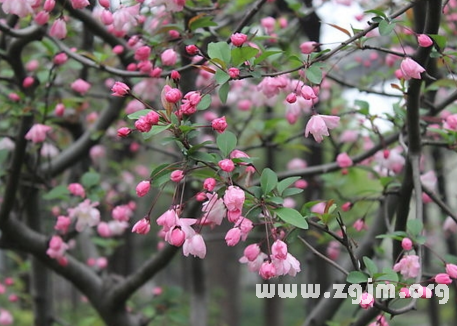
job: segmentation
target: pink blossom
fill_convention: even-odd
[[[77,196],[84,198],[86,196],[85,191],[82,185],[78,183],[70,183],[67,188],[70,192],[72,195]]]
[[[342,211],[346,212],[350,210],[352,207],[352,203],[350,202],[345,202],[345,203],[341,205],[341,207]]]
[[[230,77],[230,78],[234,79],[238,79],[240,75],[240,70],[238,68],[232,67],[228,69],[228,73]]]
[[[97,257],[96,263],[97,267],[101,269],[105,269],[108,265],[108,259],[105,257],[99,257],[98,259]]]
[[[174,182],[180,182],[184,177],[184,172],[181,170],[176,170],[172,172],[170,176],[170,180]]]
[[[77,220],[75,228],[79,232],[83,231],[86,226],[92,227],[98,224],[100,220],[100,214],[99,210],[95,208],[100,203],[96,202],[91,203],[90,199],[87,199],[74,208],[67,209],[69,217]]]
[[[114,220],[128,222],[131,217],[132,217],[133,213],[133,212],[129,206],[127,205],[119,205],[115,207],[114,207],[111,213],[112,217]]]
[[[187,45],[185,48],[185,49],[188,54],[194,56],[192,55],[197,55],[199,51],[199,50],[196,46],[192,44],[193,45]]]
[[[135,224],[132,229],[132,233],[133,232],[140,234],[147,234],[150,230],[150,220],[146,218],[144,218],[135,223]]]
[[[315,51],[318,45],[317,43],[312,41],[307,41],[309,42],[305,42],[300,45],[300,49],[303,54],[310,54]]]
[[[100,15],[100,19],[103,24],[107,26],[113,24],[114,20],[113,15],[109,10],[103,10]],[[114,49],[113,48],[113,53],[115,53]]]
[[[438,284],[450,284],[452,283],[452,279],[450,277],[447,273],[440,273],[435,276],[435,282]]]
[[[418,274],[420,269],[419,257],[416,255],[406,255],[397,263],[393,266],[393,270],[396,272],[400,272],[405,279],[411,278],[415,278]]]
[[[225,237],[225,240],[228,246],[235,246],[240,241],[241,237],[241,231],[240,229],[235,227],[235,228],[230,229],[227,233]]]
[[[306,126],[305,133],[305,137],[309,137],[308,136],[310,132],[318,143],[322,142],[324,136],[329,136],[328,130],[336,128],[338,126],[340,118],[336,116],[320,115],[313,115],[308,122]]]
[[[300,180],[297,180],[294,184],[295,187],[301,189],[306,189],[308,187],[308,183],[307,181],[303,179],[298,179]]]
[[[258,84],[257,88],[262,91],[264,95],[268,98],[271,98],[279,94],[280,91],[288,86],[288,80],[286,77],[282,76],[277,76],[279,77],[266,77]]]
[[[58,39],[63,39],[65,38],[67,34],[67,30],[65,21],[62,19],[56,19],[53,23],[49,31],[49,35]]]
[[[186,235],[182,229],[177,227],[172,230],[171,233],[169,240],[169,243],[174,246],[179,247],[183,244],[186,238]]]
[[[224,159],[220,161],[219,160],[218,164],[221,169],[226,172],[231,172],[235,169],[235,165],[231,159]]]
[[[230,222],[236,222],[241,215],[245,199],[245,194],[243,190],[236,186],[229,186],[225,192],[223,200],[226,207],[228,211],[228,218]]]
[[[204,214],[201,219],[201,224],[213,226],[221,224],[223,219],[225,216],[227,210],[222,198],[218,198],[217,193],[212,194],[206,194],[206,196],[209,200],[202,204],[202,211]]]
[[[408,57],[404,59],[403,59],[401,63],[400,68],[403,74],[405,80],[408,80],[412,78],[417,79],[421,79],[421,73],[425,71],[425,69],[415,61]]]
[[[259,275],[265,280],[270,279],[277,276],[276,273],[276,269],[273,263],[271,262],[264,262],[261,266],[259,271]]]
[[[446,116],[443,123],[443,128],[445,129],[457,131],[457,114],[451,114],[447,116]]]
[[[33,6],[36,2],[32,0],[2,0],[1,2],[3,3],[2,7],[3,11],[7,14],[14,14],[20,17],[25,17],[30,14],[33,14]]]
[[[287,250],[287,244],[280,240],[276,240],[273,244],[271,248],[272,252],[272,256],[276,259],[278,259],[282,260],[286,259],[288,251]]]
[[[204,180],[203,187],[204,189],[211,192],[213,191],[217,183],[215,179],[213,178],[207,178]]]
[[[117,130],[117,136],[122,138],[126,137],[130,134],[132,130],[130,128],[126,127],[122,127]]]
[[[347,153],[343,152],[345,153],[341,153],[337,156],[336,161],[339,167],[341,168],[345,168],[349,167],[353,165],[353,161],[352,160]]]
[[[126,7],[120,6],[113,14],[113,18],[114,20],[113,25],[114,31],[116,31],[118,36],[123,36],[128,32],[134,27],[138,25],[137,16],[139,15],[140,3],[135,5]]]
[[[297,101],[297,97],[295,93],[289,93],[286,98],[286,100],[288,103],[292,103],[291,104],[296,102]]]
[[[182,102],[181,109],[182,113],[186,115],[190,115],[196,112],[198,104],[200,103],[202,97],[200,93],[196,91],[192,91],[187,93],[186,93]]]
[[[301,90],[301,94],[305,100],[313,100],[317,98],[317,97],[312,87],[308,86],[309,85],[304,85]]]
[[[206,246],[202,236],[200,234],[196,234],[186,239],[183,246],[183,253],[186,257],[190,254],[194,256],[196,256],[202,259],[205,258],[206,254]]]
[[[174,71],[171,71],[170,76],[174,81],[179,81],[181,77],[180,73],[176,70],[172,70]]]
[[[71,88],[76,92],[82,95],[86,94],[89,90],[91,88],[91,84],[81,79],[78,79],[71,84]]]
[[[233,45],[239,47],[241,47],[247,40],[247,35],[246,35],[242,33],[233,33],[230,38]]]
[[[47,249],[46,254],[50,257],[54,259],[58,259],[64,256],[65,252],[69,248],[68,244],[65,243],[60,236],[55,235],[53,236],[52,236]]]
[[[14,319],[12,315],[9,311],[4,309],[0,309],[0,325],[12,325],[14,321]]]
[[[367,227],[365,221],[363,219],[359,219],[355,221],[353,225],[354,229],[359,232],[365,229],[367,229]]]
[[[172,66],[176,64],[177,60],[177,53],[172,49],[166,49],[161,55],[161,60],[163,65],[168,66]]]
[[[449,215],[445,220],[443,224],[443,230],[447,232],[453,233],[457,233],[457,224]]]
[[[266,18],[262,18],[260,22],[261,22],[261,26],[265,29],[268,34],[271,34],[274,30],[275,25],[276,21],[273,17],[264,17]]]
[[[46,134],[52,129],[50,126],[48,126],[41,124],[34,124],[29,131],[25,134],[25,139],[32,141],[34,143],[39,143],[43,142],[46,138]]]
[[[141,46],[135,50],[134,59],[140,61],[145,61],[149,60],[149,57],[151,53],[151,48],[148,46]]]
[[[136,192],[138,197],[142,197],[146,195],[149,192],[150,188],[150,181],[144,180],[143,179],[136,187]]]
[[[55,55],[53,59],[53,63],[57,65],[61,65],[65,63],[68,59],[68,57],[66,53],[62,52]]]
[[[63,234],[66,234],[68,231],[69,227],[71,224],[71,220],[69,217],[63,216],[62,217],[61,215],[57,217],[57,220],[55,225],[54,228],[56,230],[62,231]]]
[[[262,265],[268,257],[266,254],[261,252],[254,260],[250,261],[249,261],[247,257],[244,256],[239,259],[239,262],[242,263],[247,263],[249,271],[254,272],[259,272],[260,269]]]
[[[43,7],[44,10],[50,12],[55,8],[55,4],[56,4],[55,0],[45,0]]]
[[[87,0],[71,0],[71,4],[74,9],[82,9],[90,5],[90,2]]]
[[[241,240],[244,241],[248,238],[247,237],[254,226],[251,220],[242,216],[240,216],[237,221],[236,227],[237,227],[240,229],[241,233]],[[229,221],[231,218],[233,219],[232,213],[229,213]]]
[[[407,251],[412,250],[413,246],[413,242],[409,238],[405,237],[404,239],[403,237],[401,244],[403,249]]]
[[[44,25],[48,23],[50,17],[48,12],[44,11],[40,11],[35,15],[34,20],[38,25]]]
[[[424,34],[419,34],[418,36],[417,34],[417,38],[419,46],[424,47],[429,47],[429,46],[433,45],[433,41],[428,35]]]
[[[405,287],[404,287],[400,289],[399,294],[401,298],[409,298],[411,297],[409,289]]]
[[[113,92],[111,95],[120,97],[124,97],[126,95],[130,92],[130,87],[125,84],[126,83],[119,82],[115,82],[111,89],[112,93]]]
[[[170,88],[167,92],[166,90],[165,97],[166,101],[170,103],[176,103],[180,101],[182,97],[182,94],[180,90],[176,88]]]
[[[213,120],[211,123],[213,130],[214,130],[219,133],[223,133],[226,129],[228,125],[227,124],[225,116],[224,117],[218,118]]]
[[[365,292],[363,293],[362,293],[359,304],[363,309],[367,309],[373,307],[374,303],[374,297],[369,293]]]
[[[333,260],[337,260],[340,254],[340,249],[341,245],[338,241],[334,240],[333,240],[329,242],[329,243],[326,250],[326,254],[329,258]]]
[[[319,214],[324,214],[326,205],[326,202],[320,202],[311,207],[311,212]]]
[[[290,170],[298,170],[303,169],[307,167],[307,163],[304,159],[298,158],[292,158],[287,164],[287,169]]]

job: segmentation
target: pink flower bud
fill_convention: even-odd
[[[194,45],[187,45],[185,48],[185,49],[188,54],[193,56],[198,54],[199,53],[199,49]]]
[[[179,72],[175,70],[172,70],[170,76],[173,80],[178,81],[180,80],[181,76]]]
[[[34,21],[39,25],[44,25],[48,23],[50,17],[48,12],[46,11],[39,11],[34,18]]]
[[[150,181],[144,180],[145,181],[141,181],[136,187],[136,192],[139,197],[142,197],[146,195],[150,189]]]
[[[198,194],[197,192],[196,199],[197,201],[202,202],[207,200],[207,197],[205,193],[203,192],[199,192]]]
[[[180,182],[184,177],[184,172],[181,170],[176,170],[172,172],[170,176],[170,180],[174,182]]]
[[[287,257],[288,252],[287,248],[287,244],[280,240],[276,240],[273,244],[271,248],[272,254],[275,259],[281,260],[285,260]]]
[[[168,33],[171,39],[176,39],[180,37],[180,35],[179,31],[175,30],[169,30],[169,32]]]
[[[149,60],[149,57],[151,53],[151,48],[148,46],[142,46],[138,48],[137,48],[134,55],[134,59],[140,61],[145,61]]]
[[[68,57],[66,53],[63,52],[56,55],[55,56],[53,60],[53,63],[57,65],[61,65],[65,63],[68,59]]]
[[[304,99],[307,100],[313,100],[317,98],[317,97],[312,87],[308,86],[309,85],[304,85],[301,90],[301,93]]]
[[[105,25],[107,26],[113,24],[114,20],[113,14],[108,10],[103,10],[101,13],[100,18],[101,22]]]
[[[235,33],[231,35],[231,41],[234,46],[241,47],[247,40],[247,35],[240,33]]]
[[[113,53],[118,55],[124,52],[124,47],[121,45],[117,45],[113,47],[112,51]]]
[[[296,188],[305,189],[308,187],[308,183],[307,181],[303,179],[301,179],[297,180],[294,184],[294,185]]]
[[[291,93],[287,95],[286,100],[287,102],[292,104],[296,102],[297,101],[297,97],[295,93]]]
[[[214,130],[219,133],[223,133],[226,129],[228,125],[227,124],[225,116],[224,117],[218,118],[213,120],[211,123],[213,130]]]
[[[16,93],[9,93],[8,96],[8,98],[12,101],[16,102],[20,101],[20,96]]]
[[[428,35],[424,34],[419,34],[417,37],[418,42],[419,46],[424,47],[428,47],[432,45],[433,45],[433,41]]]
[[[144,218],[135,223],[135,224],[132,229],[132,233],[133,232],[140,234],[147,234],[150,230],[150,223],[149,219]]]
[[[112,93],[113,92],[111,95],[120,97],[124,97],[126,95],[130,92],[130,88],[125,83],[119,82],[115,82],[111,89]]]
[[[22,85],[24,88],[28,88],[34,84],[35,80],[33,77],[29,76],[28,76],[24,78]]]
[[[213,191],[215,187],[217,182],[216,181],[214,178],[206,178],[203,184],[203,188],[208,191],[211,192]]]
[[[166,49],[161,55],[161,60],[163,65],[168,66],[172,66],[176,64],[177,60],[177,53],[172,49]]]
[[[227,233],[225,237],[225,240],[228,246],[234,246],[240,241],[241,237],[241,230],[238,228],[231,228]]]
[[[402,72],[405,79],[408,80],[412,78],[415,79],[421,79],[421,73],[425,71],[425,69],[415,61],[408,57],[401,62],[400,68]]]
[[[186,236],[184,232],[179,228],[175,228],[171,233],[169,241],[171,245],[178,247],[179,247],[184,243]]]
[[[76,79],[71,85],[72,90],[82,95],[86,94],[89,90],[91,88],[91,84],[81,79]]]
[[[103,7],[107,9],[110,7],[110,1],[108,0],[99,0],[99,4]]]
[[[238,68],[232,67],[233,68],[229,68],[228,71],[229,76],[233,79],[235,79],[239,78],[240,72]]]
[[[336,161],[337,163],[340,168],[345,168],[349,167],[353,165],[353,161],[352,160],[347,153],[341,153],[337,156]]]
[[[362,293],[359,305],[360,303],[361,308],[366,309],[373,307],[374,303],[374,297],[369,293],[366,292]]]
[[[316,42],[310,41],[309,42],[305,42],[300,45],[300,49],[303,54],[310,54],[315,51],[318,44]]]
[[[54,9],[56,3],[55,0],[46,0],[44,3],[43,8],[45,11],[50,12]]]
[[[118,129],[117,132],[118,137],[122,137],[122,138],[126,137],[130,134],[132,130],[130,128],[126,127],[122,127]]]
[[[352,207],[352,203],[351,202],[347,202],[343,204],[342,203],[341,209],[345,212],[349,211]]]
[[[400,292],[400,298],[409,298],[411,297],[409,289],[405,287],[404,287],[402,288],[401,288],[399,292]]]
[[[180,101],[182,97],[182,94],[180,90],[176,88],[170,88],[165,94],[165,98],[167,102],[172,103],[176,103]]]
[[[65,21],[62,19],[56,19],[52,25],[49,31],[49,35],[58,39],[63,39],[65,38],[67,34],[67,30]]]
[[[401,244],[403,249],[407,251],[412,250],[413,246],[413,242],[409,238],[405,237],[404,239],[403,237]]]
[[[71,194],[75,196],[79,196],[83,198],[85,197],[85,191],[82,185],[78,183],[72,183],[67,186],[69,187],[67,187]]]
[[[453,264],[446,264],[446,272],[451,278],[456,279],[457,279],[457,265]]]
[[[235,168],[235,166],[232,160],[228,159],[226,159],[219,161],[218,164],[221,169],[226,172],[232,172]]]
[[[106,222],[100,222],[97,226],[97,231],[100,236],[106,238],[108,238],[112,236],[112,234],[111,230],[109,226]]]
[[[435,282],[438,284],[451,284],[452,282],[452,280],[448,274],[444,273],[440,273],[435,276]]]
[[[247,246],[244,251],[244,255],[248,260],[252,262],[253,261],[259,256],[261,252],[260,248],[258,244],[252,244],[248,246]]]

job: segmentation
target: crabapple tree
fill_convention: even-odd
[[[0,325],[12,325],[22,309],[32,309],[35,325],[65,324],[65,316],[56,316],[50,289],[53,272],[73,284],[106,325],[138,326],[150,324],[173,313],[159,307],[152,311],[132,302],[132,297],[166,268],[178,253],[193,263],[184,273],[192,276],[194,286],[188,317],[191,325],[209,325],[204,264],[213,249],[219,255],[218,267],[239,266],[266,284],[287,276],[327,286],[334,295],[333,283],[394,284],[397,299],[382,299],[364,291],[349,318],[353,325],[389,325],[390,319],[416,310],[421,300],[436,308],[436,297],[426,286],[432,284],[452,285],[457,276],[455,190],[450,185],[457,138],[457,114],[455,89],[457,1],[415,0],[400,3],[368,1],[256,0],[134,0],[130,1],[86,0],[0,0],[2,15],[0,22],[0,190],[0,246],[14,264],[0,262],[0,267],[10,273],[13,264],[22,271],[22,277],[0,279]],[[303,325],[329,325],[346,299],[336,298],[309,300],[300,318]],[[350,11],[355,23],[345,26],[334,23],[321,9]],[[280,302],[273,301],[265,325],[280,325]],[[321,39],[321,26],[340,36],[336,43]],[[13,283],[26,280],[20,298],[13,291]],[[440,324],[440,314],[430,313],[431,325]],[[146,259],[132,264],[132,256],[145,252]],[[421,298],[407,288],[413,284],[420,286]],[[239,325],[242,321],[226,319],[226,324]],[[217,250],[215,243],[221,240],[226,248]],[[227,299],[238,303],[238,296]],[[162,296],[160,287],[154,293]]]

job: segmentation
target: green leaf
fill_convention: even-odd
[[[269,57],[278,54],[283,53],[283,51],[281,50],[268,50],[270,51],[261,52],[263,53],[254,60],[254,65],[256,65],[267,59]]]
[[[367,101],[361,100],[355,100],[354,103],[354,105],[359,107],[358,113],[362,114],[363,115],[369,115],[369,104]]]
[[[278,181],[277,174],[269,168],[265,168],[262,172],[260,180],[260,184],[263,192],[266,195],[276,188]]]
[[[208,95],[203,96],[200,101],[197,107],[197,110],[205,110],[209,108],[211,104],[211,96],[207,94]]]
[[[376,9],[371,9],[373,10],[368,10],[364,11],[364,13],[369,14],[373,14],[377,16],[383,17],[385,20],[387,17],[387,16],[382,10]]]
[[[368,280],[369,276],[366,273],[358,271],[351,271],[348,275],[346,279],[347,282],[353,284],[365,283],[369,281]]]
[[[400,281],[399,280],[398,274],[391,269],[387,268],[384,268],[382,272],[383,272],[383,276],[382,274],[381,276],[376,278],[376,281],[387,281],[396,283]]]
[[[216,81],[217,83],[222,85],[223,84],[230,80],[231,78],[226,72],[220,69],[217,69],[215,76]]]
[[[254,197],[260,199],[261,199],[263,194],[262,191],[261,187],[259,186],[253,186],[248,189],[252,194],[253,192]]]
[[[290,177],[280,181],[277,186],[277,189],[280,195],[284,192],[285,188],[286,190],[287,188],[298,180],[302,178],[300,177]]]
[[[231,54],[232,60],[232,64],[233,66],[237,66],[252,58],[256,56],[259,51],[258,49],[252,47],[246,46],[242,46],[244,47],[236,47],[232,49]]]
[[[189,155],[189,157],[195,160],[205,162],[209,162],[216,163],[215,157],[211,154],[204,152],[197,151]]]
[[[127,116],[129,120],[130,119],[134,120],[138,119],[143,116],[145,116],[152,110],[147,109],[143,109],[130,114]]]
[[[308,224],[305,218],[296,210],[291,208],[281,207],[274,210],[274,212],[285,222],[302,229],[308,229]]]
[[[292,187],[294,188],[289,188],[285,189],[283,193],[281,194],[285,197],[287,197],[299,194],[303,192],[303,189]]]
[[[216,58],[220,59],[227,65],[229,64],[231,59],[231,55],[230,46],[225,42],[220,42],[214,43],[214,42],[208,44],[208,54],[211,59],[215,59]]]
[[[322,82],[323,76],[322,70],[317,66],[313,65],[311,66],[305,71],[306,77],[309,81],[315,84],[319,84]]]
[[[59,199],[64,200],[69,199],[67,198],[70,194],[70,193],[66,186],[62,185],[60,185],[54,188],[43,196],[44,199],[47,200]]]
[[[100,179],[101,179],[99,174],[95,172],[91,171],[85,173],[84,174],[81,179],[81,181],[82,185],[86,188],[90,188],[96,185],[100,184]]]
[[[435,43],[438,47],[440,51],[443,51],[446,47],[446,42],[447,40],[445,36],[434,34],[428,34],[428,36],[432,38]]]
[[[219,97],[222,103],[225,104],[227,100],[229,89],[230,91],[230,87],[229,82],[227,82],[220,86],[219,91]]]
[[[190,22],[189,26],[189,30],[194,31],[199,28],[203,28],[207,27],[218,26],[218,24],[212,21],[212,17],[208,16],[203,16],[203,17],[196,19]]]
[[[423,224],[420,220],[414,219],[410,220],[408,220],[407,225],[407,230],[412,236],[417,237],[422,232],[423,228]]]
[[[236,148],[237,143],[237,139],[235,135],[231,132],[226,130],[224,133],[218,135],[216,142],[218,147],[222,153],[223,156],[226,157]]]
[[[145,139],[145,140],[150,138],[154,135],[158,134],[168,129],[173,125],[171,124],[167,124],[169,125],[156,125],[152,127],[150,131],[146,133],[142,133],[143,139]]]
[[[378,270],[377,265],[368,257],[364,256],[363,259],[363,263],[364,261],[365,266],[370,274],[370,275],[374,275]]]
[[[379,28],[380,35],[385,36],[389,35],[394,29],[396,25],[395,23],[390,23],[386,20],[382,20],[379,24],[378,28]]]

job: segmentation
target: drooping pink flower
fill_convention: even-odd
[[[223,200],[226,207],[228,211],[227,215],[230,222],[236,222],[241,215],[245,199],[245,194],[243,190],[236,186],[229,186],[225,192]]]
[[[355,221],[353,225],[354,229],[359,232],[365,229],[367,229],[367,226],[364,220],[363,219],[359,219]]]
[[[405,279],[410,278],[415,278],[418,274],[420,269],[420,265],[419,258],[417,255],[406,255],[397,263],[393,266],[393,270],[396,272],[400,272]]]
[[[151,48],[148,46],[141,46],[135,50],[134,59],[140,61],[145,61],[149,60],[149,57],[151,53]]]
[[[457,279],[457,265],[448,263],[447,265],[446,263],[446,272],[451,278],[456,279]]]
[[[303,54],[310,54],[315,51],[318,45],[317,43],[312,41],[307,41],[309,42],[305,42],[300,45],[300,49]]]
[[[419,34],[417,37],[418,42],[419,46],[424,47],[428,47],[432,45],[433,45],[433,41],[428,35],[424,34]]]
[[[317,97],[312,87],[308,86],[309,85],[304,85],[301,89],[301,93],[302,95],[305,100],[313,100],[317,98]]]
[[[72,90],[82,95],[86,94],[89,90],[91,88],[91,84],[81,79],[76,79],[71,85]]]
[[[112,93],[113,92],[111,95],[120,97],[124,97],[126,95],[130,92],[130,87],[125,84],[126,83],[119,82],[115,82],[111,89]]]
[[[63,257],[64,256],[66,251],[69,247],[63,240],[60,236],[55,235],[53,236],[52,236],[47,249],[46,254],[50,257],[54,259],[58,259]]]
[[[197,107],[200,102],[202,97],[200,93],[196,91],[191,91],[187,93],[184,96],[180,110],[183,114],[187,115],[191,115],[195,113],[197,109]]]
[[[76,207],[67,209],[69,217],[77,220],[75,228],[79,232],[83,231],[86,226],[92,227],[96,225],[100,222],[100,211],[95,207],[100,204],[97,202],[91,202],[90,199],[86,199]]]
[[[308,122],[306,126],[305,133],[305,137],[308,137],[309,133],[311,133],[316,141],[319,143],[323,141],[323,136],[329,136],[328,129],[333,129],[337,127],[339,123],[340,117],[335,116],[321,115],[313,115]]]
[[[208,199],[202,206],[202,211],[204,214],[201,219],[201,224],[205,225],[209,225],[212,227],[216,225],[221,225],[222,221],[226,214],[227,210],[222,198],[218,198],[217,193],[209,194],[209,193],[205,195]]]
[[[408,57],[404,59],[403,59],[401,63],[400,68],[403,74],[405,80],[408,80],[412,78],[415,79],[421,79],[421,73],[425,71],[425,70],[422,66],[412,59]]]
[[[150,230],[150,220],[145,218],[144,218],[135,223],[135,224],[132,229],[132,232],[140,234],[147,234]]]
[[[77,196],[84,198],[86,194],[85,195],[85,191],[82,185],[78,183],[72,183],[68,185],[67,189],[69,190],[72,195]]]
[[[225,237],[225,240],[228,246],[235,246],[240,241],[241,237],[241,231],[240,229],[235,227],[236,228],[231,228],[227,233]]]
[[[227,124],[225,116],[223,117],[214,119],[213,121],[212,119],[211,125],[213,129],[214,130],[219,133],[223,133],[226,129],[228,125]]]
[[[140,4],[139,3],[132,6],[120,6],[113,14],[113,21],[114,19],[113,26],[114,30],[118,36],[122,36],[129,32],[132,28],[138,25],[138,21],[137,18],[139,15]]]
[[[246,247],[244,251],[244,257],[245,257],[250,261],[252,262],[253,261],[260,255],[261,251],[259,245],[255,243],[256,244],[252,244]]]
[[[277,276],[276,273],[276,269],[273,263],[271,262],[264,262],[261,266],[259,271],[259,275],[264,279],[267,280]]]
[[[182,94],[180,90],[176,88],[168,88],[170,89],[166,91],[165,96],[165,100],[170,103],[176,103],[180,101],[182,97]]]
[[[191,45],[187,45],[185,48],[185,49],[188,54],[193,56],[198,54],[199,50],[198,47],[192,44]]]
[[[177,227],[176,226],[171,232],[169,239],[169,243],[172,245],[179,247],[183,244],[186,238],[186,234],[185,233],[181,228]]]
[[[247,35],[246,35],[242,33],[233,33],[230,38],[233,45],[239,47],[243,45],[247,40]]]
[[[60,215],[60,216],[57,217],[57,219],[56,223],[54,227],[55,230],[62,231],[63,234],[66,234],[68,231],[69,227],[71,224],[71,219],[68,217]]]
[[[66,53],[62,52],[57,54],[56,54],[53,59],[53,63],[57,65],[61,65],[65,63],[68,59],[68,57]]]
[[[236,222],[236,228],[237,226],[240,230],[241,232],[241,240],[244,241],[248,238],[247,237],[254,226],[252,222],[252,221],[245,217],[241,216],[240,216]],[[233,219],[232,213],[230,211],[229,216],[230,214],[229,221],[231,217]]]
[[[341,207],[342,211],[346,212],[350,210],[352,208],[353,204],[350,202],[345,202],[345,203],[341,205]]]
[[[359,304],[362,307],[360,308],[367,309],[373,307],[374,303],[374,297],[369,293],[366,292],[362,293]]]
[[[2,10],[7,14],[14,14],[20,17],[25,17],[30,14],[33,14],[33,6],[36,2],[32,0],[3,0],[2,3]]]
[[[136,187],[136,192],[138,197],[142,197],[144,196],[149,192],[150,188],[150,181],[146,180],[142,180]]]
[[[49,126],[48,126],[41,124],[34,124],[29,131],[25,134],[25,139],[32,141],[34,143],[39,143],[43,142],[46,138],[46,134],[53,129]]]
[[[204,189],[210,192],[212,192],[214,189],[217,183],[215,179],[213,178],[207,178],[204,180],[203,187]]]
[[[49,35],[58,39],[63,39],[65,38],[67,34],[67,30],[65,21],[64,20],[59,18],[54,21],[49,31]]]
[[[186,257],[190,254],[194,256],[198,257],[202,259],[205,258],[206,254],[206,246],[203,238],[200,234],[196,233],[196,234],[186,239],[183,245],[183,253]]]

